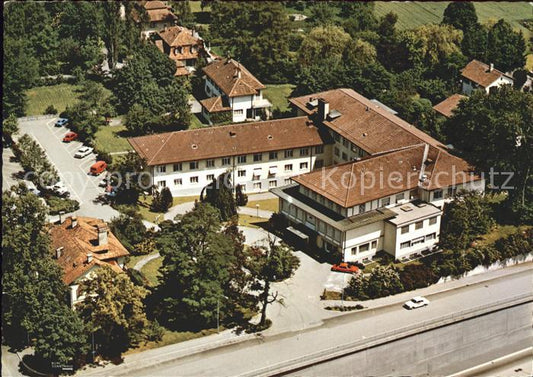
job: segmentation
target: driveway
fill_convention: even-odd
[[[97,197],[104,192],[104,188],[98,187],[98,182],[104,178],[101,176],[92,176],[88,174],[89,168],[96,160],[95,153],[80,159],[73,158],[74,153],[83,145],[78,141],[73,141],[69,143],[63,143],[62,139],[69,130],[64,127],[55,127],[54,124],[57,119],[53,119],[28,120],[22,119],[19,120],[20,129],[19,136],[26,133],[33,137],[41,146],[45,151],[49,160],[56,168],[62,181],[64,182],[71,195],[70,197],[77,200],[80,204],[80,208],[76,213],[81,216],[87,216],[100,218],[107,222],[112,218],[120,214],[110,206],[94,202]]]

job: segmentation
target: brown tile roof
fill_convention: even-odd
[[[156,0],[152,0],[154,1],[146,1],[144,5],[145,10],[162,9],[167,9],[169,8],[167,4],[166,4],[162,1]]]
[[[257,94],[257,91],[266,87],[250,73],[244,66],[232,59],[224,59],[222,60],[217,60],[203,68],[204,73],[229,97]],[[238,76],[238,71],[240,71],[240,79]]]
[[[104,245],[98,245],[98,226],[107,226],[103,220],[85,217],[77,217],[78,225],[72,229],[72,220],[69,216],[63,224],[55,225],[51,225],[48,230],[54,252],[58,247],[63,247],[62,254],[57,263],[63,268],[64,274],[63,279],[66,284],[70,284],[95,265],[109,265],[112,260],[129,255],[128,251],[124,247],[112,233],[108,229],[108,242]],[[87,263],[87,253],[92,253],[93,259],[92,263]],[[122,271],[117,265],[113,263],[111,267],[117,272]]]
[[[504,73],[496,69],[490,70],[490,66],[475,59],[470,62],[461,70],[462,76],[466,78],[471,81],[476,83],[482,87],[487,87],[495,81],[499,79]]]
[[[175,15],[168,9],[154,9],[152,10],[148,10],[146,11],[148,15],[149,19],[150,22],[171,21],[175,21],[179,18]]]
[[[296,182],[322,195],[345,208],[350,207],[419,187],[430,190],[480,179],[477,175],[470,175],[470,168],[466,162],[440,149],[424,144],[420,144],[402,149],[368,157],[358,161],[328,167],[292,178]],[[426,174],[426,180],[420,183],[421,174]],[[427,160],[423,159],[427,151]]]
[[[223,100],[221,96],[217,96],[219,97],[213,97],[205,99],[200,101],[200,104],[210,113],[218,112],[227,111],[231,110],[231,107],[227,104],[223,104]]]
[[[167,27],[157,33],[162,40],[170,47],[180,47],[184,46],[195,45],[199,43],[199,38],[194,36],[194,32],[191,30],[184,27],[178,26],[170,26],[172,27]]]
[[[146,159],[149,166],[199,160],[205,159],[272,151],[320,145],[324,143],[323,139],[317,128],[313,126],[306,116],[299,117],[205,128],[192,130],[180,131],[138,137],[127,139],[140,156]]]
[[[447,98],[433,107],[434,110],[446,117],[450,117],[452,116],[452,112],[458,105],[460,101],[461,100],[468,97],[458,94],[453,94],[453,95]]]
[[[363,149],[370,154],[382,152],[422,143],[426,143],[444,148],[444,145],[410,124],[377,105],[351,89],[336,89],[328,91],[289,99],[290,102],[308,114],[313,114],[317,112],[318,107],[311,109],[306,106],[310,99],[322,98],[329,103],[330,112],[335,109],[340,112],[341,116],[332,120],[324,120],[324,124]]]

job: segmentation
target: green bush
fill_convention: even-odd
[[[45,109],[44,114],[50,114],[54,115],[58,113],[58,110],[52,105],[50,105]]]
[[[435,274],[431,268],[423,264],[409,264],[404,266],[403,270],[400,271],[400,279],[403,286],[406,291],[423,288],[435,283],[439,279]]]
[[[404,291],[404,289],[398,272],[393,266],[378,266],[368,275],[359,274],[353,277],[345,289],[345,295],[362,300],[371,299],[392,295]]]
[[[499,240],[495,242],[495,247],[499,252],[502,259],[504,259],[526,254],[533,253],[533,229],[529,229],[521,233],[516,233],[508,236]]]
[[[79,202],[73,199],[54,197],[56,196],[52,196],[45,200],[49,206],[49,215],[58,215],[62,211],[65,213],[70,213],[76,211],[80,208]]]
[[[171,206],[173,202],[172,195],[169,188],[165,187],[160,191],[155,190],[150,208],[151,211],[156,212],[167,212]]]

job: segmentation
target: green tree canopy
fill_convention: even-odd
[[[298,53],[299,62],[304,66],[309,66],[318,61],[322,61],[324,57],[340,59],[352,39],[349,34],[344,31],[341,27],[335,26],[326,26],[313,28],[303,41]]]
[[[487,48],[487,63],[493,63],[496,67],[504,72],[511,71],[517,68],[522,68],[525,64],[526,60],[526,47],[525,40],[521,31],[515,32],[507,21],[501,19],[491,27],[488,33]]]
[[[220,175],[201,191],[201,201],[208,203],[219,210],[221,221],[226,221],[237,214],[237,206],[235,198],[233,194],[233,186],[231,178],[232,172],[228,171]]]
[[[450,2],[444,12],[442,23],[450,25],[457,29],[465,31],[473,27],[477,24],[478,20],[474,4],[473,2]]]

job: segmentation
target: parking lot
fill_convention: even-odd
[[[74,154],[83,144],[78,141],[73,141],[65,144],[62,140],[64,136],[69,130],[65,127],[54,127],[57,118],[52,119],[24,120],[19,121],[20,130],[19,135],[26,133],[34,138],[41,146],[45,151],[49,160],[56,168],[62,181],[70,192],[70,198],[77,200],[80,204],[80,208],[76,213],[81,216],[89,216],[99,218],[108,221],[113,217],[118,216],[118,212],[109,206],[94,201],[104,191],[103,187],[98,187],[98,183],[105,177],[103,175],[97,176],[93,176],[88,174],[90,166],[96,161],[96,157],[93,153],[81,159],[74,158]]]

